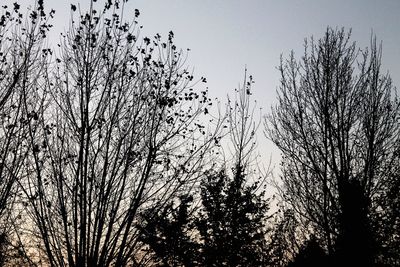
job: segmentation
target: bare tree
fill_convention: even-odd
[[[25,16],[20,10],[20,6],[17,2],[10,6],[3,5],[0,18],[0,214],[1,248],[1,265],[8,264],[23,264],[15,260],[24,258],[25,252],[19,239],[18,229],[22,221],[21,212],[23,208],[20,192],[20,186],[24,181],[23,168],[29,152],[27,145],[29,130],[29,121],[38,119],[37,114],[28,111],[27,107],[37,100],[34,96],[36,92],[35,82],[43,73],[49,53],[45,46],[46,35],[51,26],[48,22],[49,18],[53,16],[54,10],[48,14],[44,13],[43,1],[38,1]]]
[[[27,108],[39,117],[29,122],[29,144],[31,151],[25,167],[26,182],[23,189],[27,199],[38,246],[37,253],[44,253],[43,259],[51,266],[126,266],[137,265],[142,255],[137,225],[141,223],[140,210],[153,205],[164,205],[181,191],[189,192],[210,157],[206,157],[217,136],[217,131],[206,128],[203,124],[213,118],[206,116],[211,101],[206,91],[196,92],[192,73],[186,67],[186,54],[174,45],[172,31],[164,43],[159,33],[153,38],[139,38],[137,21],[125,22],[124,13],[124,1],[107,1],[101,10],[95,8],[96,1],[91,1],[89,11],[83,12],[71,4],[73,20],[67,33],[63,34],[60,50],[54,62],[36,85],[41,93],[36,105]],[[217,118],[215,122],[215,130],[220,126]],[[135,10],[135,20],[139,15],[139,11]]]
[[[259,128],[260,122],[256,117],[256,104],[251,101],[253,78],[251,75],[247,77],[247,70],[245,70],[245,78],[242,86],[235,90],[235,98],[233,102],[228,96],[228,112],[227,110],[232,149],[233,147],[234,168],[240,169],[239,173],[246,170],[245,169],[250,168],[250,165],[254,163],[256,155],[255,156],[256,140],[256,132]]]
[[[351,254],[351,258],[367,266],[372,265],[374,246],[374,234],[371,229],[375,221],[371,222],[372,214],[381,210],[377,198],[382,196],[385,186],[392,179],[393,164],[398,157],[397,153],[399,138],[399,100],[393,96],[394,90],[389,75],[381,73],[381,49],[373,38],[370,49],[358,50],[355,43],[350,43],[350,32],[328,28],[323,38],[316,41],[312,38],[305,41],[305,53],[301,60],[297,61],[292,53],[287,61],[282,60],[279,69],[281,73],[281,85],[278,91],[278,103],[265,122],[267,135],[281,150],[283,158],[282,163],[283,197],[301,218],[306,226],[311,223],[311,232],[316,234],[331,255],[335,252],[343,256]]]

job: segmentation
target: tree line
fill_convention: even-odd
[[[329,28],[320,39],[306,38],[304,54],[298,60],[294,53],[282,58],[278,69],[281,76],[277,104],[260,121],[252,90],[253,77],[245,72],[243,81],[223,108],[209,96],[205,77],[195,78],[186,63],[187,52],[175,46],[172,30],[165,38],[158,34],[151,38],[140,36],[139,9],[129,14],[124,9],[126,0],[91,1],[87,11],[71,4],[71,18],[68,30],[62,33],[55,49],[49,41],[55,10],[45,8],[43,0],[38,0],[25,13],[18,3],[2,6],[0,21],[0,264],[6,266],[298,266],[400,266],[400,104],[389,74],[381,72],[382,49],[373,36],[369,48],[361,49],[351,39],[351,31]],[[273,141],[282,153],[276,196],[269,196],[271,175],[257,164],[257,131],[264,129],[265,137]]]

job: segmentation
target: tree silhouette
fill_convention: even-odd
[[[261,181],[258,176],[253,184],[248,185],[251,175],[252,160],[254,160],[255,134],[258,127],[255,118],[255,107],[250,103],[251,95],[252,76],[246,76],[243,84],[237,91],[236,98],[234,102],[229,101],[228,110],[229,127],[233,151],[232,177],[226,170],[208,172],[201,186],[201,197],[202,207],[197,224],[200,234],[200,238],[203,242],[203,257],[205,266],[263,266],[269,262],[269,248],[267,238],[268,231],[265,224],[269,207],[264,195],[264,191],[259,189]]]
[[[377,238],[379,241],[380,246],[378,247],[379,251],[379,262],[381,262],[387,266],[400,266],[400,190],[400,172],[399,170],[400,162],[393,162],[397,169],[397,173],[393,173],[390,182],[385,187],[385,191],[379,196],[378,201],[380,210],[374,214],[374,220],[378,222],[376,225],[373,225],[374,230],[377,234]]]
[[[202,187],[201,197],[203,208],[200,216],[196,223],[203,243],[202,248],[202,255],[204,262],[203,266],[263,266],[268,263],[268,243],[266,239],[267,232],[265,226],[265,219],[268,208],[262,196],[254,194],[255,186],[244,186],[245,174],[235,174],[235,178],[231,179],[227,174],[222,171],[216,174],[214,173],[209,174]]]
[[[287,267],[305,267],[305,266],[309,267],[326,266],[330,266],[329,261],[326,255],[324,250],[321,247],[316,239],[312,236],[304,245],[300,250],[298,254],[295,256],[294,260],[287,265]]]
[[[250,174],[251,159],[255,145],[255,132],[257,128],[254,118],[254,108],[251,104],[249,92],[251,88],[252,80],[250,76],[237,91],[237,98],[233,103],[229,102],[228,109],[229,127],[233,149],[234,165],[232,169],[232,175],[225,169],[205,171],[200,187],[200,203],[195,212],[189,213],[188,208],[187,196],[180,200],[181,204],[174,208],[172,204],[168,206],[160,213],[154,213],[155,208],[150,208],[146,213],[146,218],[151,218],[143,230],[143,241],[148,244],[154,255],[153,262],[161,262],[161,266],[263,266],[269,262],[270,254],[269,243],[267,239],[268,231],[266,224],[268,204],[260,187],[261,180],[250,182]]]
[[[107,1],[103,8],[92,0],[88,12],[72,7],[70,28],[62,37],[59,50],[54,52],[55,62],[44,61],[43,66],[45,72],[38,78],[28,77],[29,86],[36,87],[34,93],[35,101],[23,98],[23,103],[30,118],[27,123],[26,140],[29,152],[23,165],[24,182],[20,184],[26,200],[27,226],[32,234],[29,239],[35,246],[29,249],[37,255],[33,260],[52,266],[122,266],[133,265],[141,260],[138,223],[140,212],[149,206],[156,205],[163,206],[182,191],[186,192],[212,158],[207,155],[217,136],[219,121],[214,119],[216,131],[206,129],[203,123],[213,118],[204,115],[211,102],[206,91],[194,91],[195,80],[185,65],[186,54],[173,43],[174,35],[171,31],[164,42],[159,33],[152,38],[139,38],[137,21],[124,21],[124,1]],[[40,53],[53,53],[48,48]],[[135,18],[140,14],[136,9]]]
[[[274,215],[275,221],[270,239],[271,238],[269,258],[270,262],[269,266],[279,267],[283,266],[287,266],[295,257],[299,252],[302,243],[305,238],[304,236],[299,236],[298,229],[299,223],[294,213],[290,208],[284,207],[280,207]]]
[[[305,53],[300,61],[296,61],[293,52],[287,61],[282,61],[280,66],[281,78],[281,85],[278,91],[278,104],[274,109],[266,122],[267,134],[281,150],[283,157],[282,168],[283,196],[306,225],[311,223],[313,232],[330,255],[337,253],[337,257],[350,259],[349,265],[361,263],[365,266],[371,266],[376,259],[376,235],[384,229],[373,229],[373,225],[380,225],[374,214],[382,212],[378,199],[388,193],[385,188],[388,184],[392,184],[395,167],[394,162],[398,162],[399,120],[400,109],[398,100],[393,95],[394,90],[389,76],[381,74],[381,50],[373,39],[370,48],[359,52],[355,43],[350,43],[350,34],[343,30],[335,30],[328,28],[323,38],[316,41],[312,39],[305,42]]]
[[[146,223],[141,230],[141,241],[149,246],[154,255],[150,256],[150,265],[169,266],[201,266],[199,259],[199,251],[200,245],[194,241],[193,232],[194,227],[193,222],[193,217],[190,213],[190,206],[193,200],[191,196],[184,195],[179,198],[179,204],[174,208],[174,203],[170,203],[159,212],[155,212],[156,207],[146,210],[143,215]]]
[[[186,62],[188,54],[175,45],[172,31],[165,36],[141,37],[137,10],[128,16],[125,9],[126,0],[90,1],[88,11],[72,3],[68,30],[62,34],[57,48],[53,49],[47,41],[55,10],[45,11],[43,0],[37,0],[24,15],[18,3],[1,6],[0,17],[0,266],[304,266],[348,265],[359,266],[400,266],[400,105],[389,75],[381,72],[381,49],[373,38],[370,47],[362,50],[350,41],[350,33],[329,28],[320,40],[306,39],[304,56],[298,62],[293,55],[280,65],[281,83],[277,105],[266,121],[266,133],[282,151],[282,210],[274,212],[275,224],[271,224],[269,202],[265,195],[265,175],[259,169],[255,152],[257,128],[256,107],[251,101],[253,80],[247,73],[233,100],[228,98],[227,114],[215,116],[207,89],[201,91],[196,88],[206,83],[206,78],[195,79]]]
[[[22,213],[25,203],[21,194],[20,186],[25,183],[24,167],[28,158],[29,148],[27,137],[30,131],[29,122],[38,119],[37,114],[31,108],[33,102],[37,101],[37,79],[44,75],[46,63],[49,54],[45,45],[47,33],[51,27],[47,20],[55,14],[53,10],[45,14],[43,4],[40,0],[27,15],[21,12],[19,3],[15,3],[9,6],[5,5],[1,6],[0,25],[0,236],[1,256],[0,265],[10,264],[19,265],[28,260],[25,256],[26,251],[22,244],[18,233],[23,222]]]

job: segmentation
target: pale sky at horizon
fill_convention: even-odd
[[[183,49],[191,48],[187,64],[195,69],[195,77],[207,77],[210,95],[224,101],[228,93],[232,94],[234,89],[243,79],[245,65],[255,80],[253,90],[254,96],[264,113],[268,112],[276,96],[276,90],[279,84],[279,74],[276,69],[281,53],[285,57],[293,49],[298,57],[302,55],[304,38],[312,36],[320,38],[327,27],[352,29],[352,40],[357,42],[358,46],[363,48],[369,45],[372,31],[383,44],[382,70],[390,72],[395,86],[400,87],[400,0],[291,0],[239,0],[128,0],[125,14],[134,14],[134,8],[140,9],[139,24],[143,25],[142,36],[154,36],[157,32],[166,37],[171,29],[174,33],[176,46]],[[86,6],[89,1],[67,0],[45,1],[45,7],[56,9],[55,34],[67,27],[70,16],[70,3]],[[272,154],[275,165],[278,151],[264,137],[259,136],[259,149],[267,158]],[[21,0],[20,3],[33,3],[33,0]],[[5,0],[10,3],[15,1]]]

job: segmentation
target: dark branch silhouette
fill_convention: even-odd
[[[353,266],[372,266],[379,258],[379,247],[383,245],[378,236],[390,225],[385,226],[380,215],[385,209],[380,204],[380,199],[387,197],[389,187],[393,185],[399,160],[399,124],[400,106],[389,76],[381,73],[381,50],[373,37],[370,49],[358,50],[355,43],[350,42],[350,33],[329,28],[320,40],[308,39],[305,43],[305,53],[301,60],[297,61],[292,53],[287,61],[282,59],[280,67],[281,77],[281,85],[278,91],[278,103],[266,122],[267,134],[281,150],[283,155],[282,172],[283,187],[282,192],[284,200],[288,202],[304,224],[304,230],[311,228],[311,232],[330,255],[335,255],[341,260]]]

